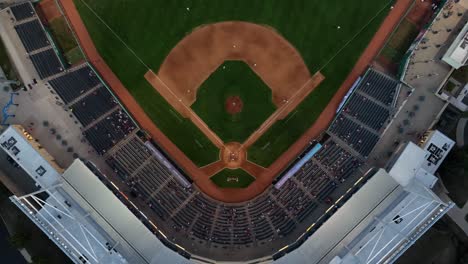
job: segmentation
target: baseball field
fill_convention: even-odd
[[[336,92],[389,11],[393,1],[385,0],[358,0],[354,1],[336,0],[297,0],[293,1],[273,0],[252,0],[220,1],[214,0],[180,1],[143,0],[135,2],[120,0],[73,0],[101,56],[160,130],[199,167],[215,162],[219,159],[219,147],[188,118],[170,104],[144,77],[149,70],[157,72],[176,45],[201,26],[224,21],[245,21],[261,25],[275,32],[289,42],[297,51],[311,75],[320,72],[325,78],[297,107],[271,125],[259,138],[248,147],[248,160],[267,168],[302,135],[314,122]],[[241,142],[251,135],[277,107],[265,77],[255,71],[255,64],[241,61],[226,61],[224,66],[213,71],[211,76],[202,82],[194,101],[187,104],[223,142],[236,141]],[[184,79],[186,71],[173,73],[177,78]],[[279,68],[282,64],[275,61],[270,68]]]

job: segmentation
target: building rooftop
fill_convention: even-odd
[[[443,201],[429,189],[435,184],[437,178],[425,169],[428,153],[425,147],[432,144],[443,145],[447,143],[444,135],[437,131],[432,131],[422,148],[411,142],[406,144],[391,167],[388,172],[383,169],[378,170],[372,178],[360,189],[329,219],[300,247],[279,259],[277,263],[326,263],[341,264],[393,262],[454,205],[452,203]],[[443,155],[440,162],[446,157]]]
[[[7,128],[0,136],[0,147],[25,171],[35,180],[37,184],[43,188],[54,185],[59,181],[61,172],[64,170],[56,164],[53,157],[25,130],[20,126],[15,125]]]
[[[442,59],[447,63],[453,67],[453,68],[458,69],[464,65],[465,65],[468,59],[468,22],[455,39],[445,54]]]
[[[434,174],[440,166],[442,162],[448,154],[453,147],[455,142],[439,131],[436,130],[429,133],[427,137],[422,144],[422,148],[424,149],[426,153],[424,157],[424,161],[421,167],[428,172]]]

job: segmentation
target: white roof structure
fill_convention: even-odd
[[[67,169],[63,175],[63,188],[83,209],[89,213],[90,217],[114,239],[118,244],[119,252],[126,256],[129,263],[168,263],[172,262],[181,263],[191,263],[177,253],[169,249],[125,206],[81,161],[75,160],[73,164]]]
[[[424,160],[422,164],[422,168],[428,172],[434,174],[455,144],[455,142],[439,131],[435,130],[435,131],[430,132],[425,141],[423,142],[422,147],[426,152]]]
[[[362,264],[392,263],[454,205],[450,202],[444,202],[430,190],[437,180],[433,174],[455,143],[438,131],[432,131],[420,147],[410,142],[404,148],[388,172],[383,169],[378,170],[367,182],[363,183],[364,176],[354,184],[364,185],[308,238],[301,246],[275,261],[279,263],[305,263]],[[22,210],[75,263],[108,263],[112,264],[135,263],[190,263],[192,262],[164,245],[99,179],[82,161],[76,160],[63,174],[44,149],[38,149],[34,140],[18,126],[11,126],[0,137],[0,146],[42,187],[38,191],[22,196],[13,196],[9,199]],[[427,161],[433,159],[431,155],[439,155],[438,163],[427,167]],[[46,169],[42,176],[37,175],[36,166],[41,166]]]
[[[382,168],[340,208],[300,247],[277,260],[278,263],[296,263],[365,264],[382,263],[392,263],[454,205],[450,202],[444,202],[430,190],[437,180],[435,176],[425,170],[424,165],[428,154],[425,150],[410,142],[405,147],[388,173]]]
[[[96,176],[82,161],[76,160],[65,172],[55,164],[52,157],[20,126],[10,126],[0,136],[0,147],[21,167],[40,189],[20,197],[14,195],[9,199],[16,205],[66,254],[76,263],[103,263],[107,264],[136,263],[190,263],[190,261],[164,245]]]
[[[468,23],[467,23],[453,42],[445,54],[442,59],[444,61],[454,68],[457,69],[465,65],[468,59]]]
[[[404,149],[401,153],[389,172],[390,176],[392,176],[399,184],[403,186],[407,186],[411,182],[413,178],[420,169],[424,160],[426,153],[425,151],[413,143],[410,142]]]
[[[54,163],[54,159],[42,148],[40,146],[21,126],[9,126],[0,136],[0,147],[24,170],[35,180],[37,185],[42,187],[49,186],[57,183],[63,170],[59,166]]]

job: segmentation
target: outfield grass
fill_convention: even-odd
[[[65,53],[64,55],[70,65],[72,65],[81,61],[82,60],[84,60],[84,57],[79,47],[78,46]]]
[[[228,169],[224,169],[210,178],[216,185],[222,188],[243,188],[248,187],[254,180],[255,182],[255,178],[245,171],[241,169],[234,169],[236,170]],[[238,179],[238,181],[232,180],[234,179]],[[228,179],[231,178],[230,182]]]
[[[391,37],[386,45],[382,50],[381,55],[386,58],[393,63],[398,64],[403,58],[405,54],[408,50],[412,43],[418,35],[419,31],[416,25],[409,21],[404,19],[400,24]]]
[[[240,61],[226,61],[203,83],[197,92],[197,98],[195,102],[191,107],[224,142],[243,142],[275,111],[276,107],[272,101],[272,91],[251,69],[248,65]],[[225,109],[226,99],[231,96],[239,96],[244,104],[241,112],[236,114],[229,114]]]
[[[311,72],[322,71],[327,78],[285,121],[275,124],[249,151],[249,159],[263,166],[268,166],[310,127],[344,79],[388,12],[391,1],[385,0],[359,0],[353,1],[331,0],[298,0],[294,1],[274,0],[248,0],[226,1],[211,0],[185,1],[142,0],[131,4],[124,0],[75,0],[82,17],[101,55],[159,128],[183,151],[199,166],[218,159],[218,151],[198,129],[189,121],[180,121],[180,116],[176,116],[171,108],[164,100],[142,77],[148,69],[137,57],[156,71],[171,49],[187,34],[199,25],[228,20],[239,20],[268,25],[274,28],[294,45],[298,49]],[[109,25],[132,50],[132,52],[100,21],[84,2]]]

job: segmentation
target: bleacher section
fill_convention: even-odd
[[[105,113],[109,111],[117,105],[115,98],[108,92],[106,88],[102,88],[94,91],[70,107],[77,118],[81,123],[85,126],[96,120]]]
[[[330,134],[342,139],[338,142],[332,135],[324,142],[321,149],[294,174],[280,189],[270,188],[264,193],[247,203],[236,205],[226,205],[212,200],[201,193],[185,188],[178,184],[173,175],[153,157],[140,139],[131,139],[108,157],[107,162],[131,187],[139,198],[147,203],[152,210],[157,215],[176,231],[211,248],[228,248],[232,246],[242,246],[249,247],[253,244],[262,245],[274,239],[284,238],[296,230],[299,224],[308,221],[325,221],[336,209],[324,214],[316,210],[326,207],[336,199],[336,191],[352,176],[356,174],[367,156],[379,139],[379,135],[391,113],[391,107],[387,107],[381,102],[360,93],[354,93],[345,107],[347,113],[341,113],[330,128]],[[347,149],[352,148],[363,156],[357,156]],[[354,118],[366,126],[365,128],[349,118]],[[376,117],[372,113],[377,114],[384,117]]]
[[[390,106],[394,100],[396,96],[397,90],[398,85],[399,85],[398,81],[391,78],[381,73],[371,69],[367,73],[363,80],[362,80],[358,89],[362,92],[379,101],[388,106]]]
[[[321,142],[322,148],[302,162],[292,177],[286,180],[280,189],[270,187],[257,197],[250,201],[238,204],[225,204],[213,200],[192,186],[184,187],[177,179],[174,172],[162,163],[137,134],[137,126],[119,105],[117,100],[107,89],[86,63],[65,72],[53,48],[43,51],[30,55],[31,60],[43,80],[52,77],[48,82],[73,113],[83,126],[83,134],[91,145],[105,160],[115,174],[123,180],[132,195],[139,203],[147,206],[147,212],[152,212],[160,229],[170,236],[177,234],[189,243],[181,242],[183,246],[198,245],[206,245],[207,249],[218,248],[228,249],[264,245],[269,250],[273,240],[291,241],[297,238],[288,235],[305,233],[304,229],[297,228],[302,224],[310,226],[309,230],[314,230],[337,210],[338,205],[332,204],[349,189],[346,180],[350,178],[355,180],[361,166],[376,144],[392,113],[392,104],[395,100],[398,82],[373,70],[368,72],[327,131],[329,138]],[[45,46],[43,36],[29,38],[28,32],[38,32],[43,30],[34,23],[24,23],[16,28],[29,52]],[[18,18],[25,17],[27,6],[16,10]]]
[[[31,3],[30,2],[26,2],[26,3],[19,4],[14,6],[11,6],[10,8],[13,14],[13,15],[17,21],[23,20],[35,16],[35,12],[33,7]]]
[[[330,132],[338,137],[355,150],[365,157],[367,157],[379,139],[378,135],[374,134],[367,129],[362,126],[351,120],[347,116],[339,115],[335,121],[334,121],[329,129]]]
[[[339,138],[364,157],[368,156],[380,138],[380,134],[385,127],[394,110],[393,105],[398,90],[399,82],[372,69],[370,69],[354,92],[341,110],[328,130],[329,133]]]
[[[81,95],[94,88],[100,84],[100,80],[90,68],[87,64],[85,67],[81,67],[77,69],[71,71],[65,75],[56,78],[48,81],[50,84],[65,103],[68,104]]]
[[[136,127],[133,122],[126,113],[121,110],[117,110],[108,116],[103,119],[95,125],[84,132],[85,135],[89,142],[96,150],[99,154],[103,154],[107,152],[107,151],[133,131]]]
[[[29,56],[41,79],[45,79],[59,73],[63,72],[64,68],[53,49],[51,48]]]
[[[327,170],[331,175],[334,178],[340,181],[346,180],[353,172],[357,168],[361,166],[363,162],[358,159],[345,150],[332,140],[328,140],[324,145],[320,152],[317,153],[315,157]]]
[[[50,43],[38,19],[17,25],[15,29],[21,41],[26,49],[28,53],[38,49],[43,48],[51,44]]]
[[[355,93],[343,109],[343,113],[357,119],[358,120],[374,130],[378,130],[383,127],[384,123],[389,117],[389,109],[383,107],[373,102],[367,98]]]
[[[49,41],[39,19],[35,18],[29,21],[16,24],[15,29],[24,46],[35,69],[42,80],[50,78],[48,82],[66,105],[71,103],[69,107],[75,116],[86,129],[83,133],[91,145],[100,155],[105,153],[137,128],[137,126],[121,108],[115,98],[107,89],[88,64],[82,64],[66,71],[60,60]],[[17,21],[37,16],[30,2],[10,7]],[[125,177],[125,168],[116,169],[120,176]]]

